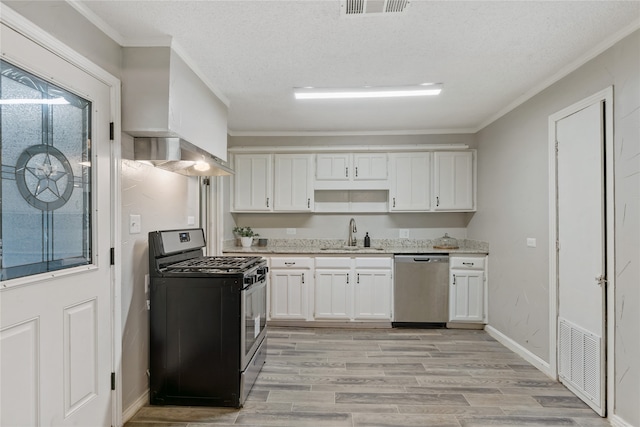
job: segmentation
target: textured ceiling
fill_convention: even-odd
[[[76,3],[76,7],[124,46],[134,46],[175,44],[199,70],[206,80],[229,100],[229,129],[231,134],[295,132],[376,132],[384,133],[461,132],[475,131],[567,69],[631,28],[637,28],[640,21],[640,1],[498,1],[439,1],[413,0],[404,13],[394,15],[346,17],[341,15],[340,0],[256,1],[110,1],[92,0]],[[291,88],[301,86],[331,87],[404,85],[441,81],[445,88],[439,97],[345,101],[295,101]]]

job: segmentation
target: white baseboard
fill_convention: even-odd
[[[613,415],[608,418],[608,419],[611,425],[615,427],[635,427],[625,421],[618,416],[617,415]]]
[[[122,418],[123,424],[127,422],[143,407],[148,404],[149,400],[149,390],[147,389],[138,399],[125,410],[123,411]]]
[[[485,329],[489,335],[506,347],[523,358],[549,377],[553,379],[557,379],[556,374],[552,372],[551,368],[549,363],[543,360],[513,340],[491,326],[487,325]]]

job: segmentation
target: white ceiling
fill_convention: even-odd
[[[640,1],[442,1],[414,0],[403,13],[352,17],[341,16],[341,0],[319,0],[277,1],[273,0],[145,1],[91,0],[71,3],[123,46],[174,46],[229,103],[229,132],[236,135],[313,132],[428,133],[474,132],[638,27],[640,12]],[[295,101],[292,87],[392,86],[442,81],[444,89],[439,97],[370,100],[349,100]]]

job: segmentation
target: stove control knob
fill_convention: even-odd
[[[244,279],[244,284],[247,285],[251,285],[255,283],[256,281],[256,276],[245,276]]]
[[[265,266],[257,269],[257,273],[260,275],[266,274],[269,270],[270,269],[266,266]]]

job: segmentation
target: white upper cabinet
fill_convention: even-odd
[[[347,153],[323,153],[316,155],[316,180],[321,181],[350,181],[351,154]]]
[[[235,175],[232,179],[232,212],[315,212],[319,213],[378,212],[453,212],[476,211],[476,150],[422,151],[359,152],[355,151],[313,153],[313,146],[299,151],[287,150],[252,153],[244,150],[234,155]]]
[[[389,211],[428,211],[430,208],[430,159],[431,153],[427,152],[409,152],[405,153],[396,153],[390,154],[391,171],[390,176],[389,207]]]
[[[473,152],[469,151],[464,151],[460,152],[434,152],[434,184],[433,209],[437,211],[469,211],[475,209],[474,200],[474,169]]]
[[[314,204],[313,177],[313,155],[309,154],[275,154],[275,164],[274,211],[312,211]]]
[[[236,154],[234,160],[235,175],[233,178],[233,205],[234,211],[273,211],[273,197],[272,168],[273,156],[270,154]]]
[[[388,161],[386,153],[353,153],[353,179],[357,181],[363,181],[372,180],[385,181],[388,177]]]
[[[315,189],[319,190],[384,189],[388,189],[388,162],[386,153],[317,153],[316,161]]]

